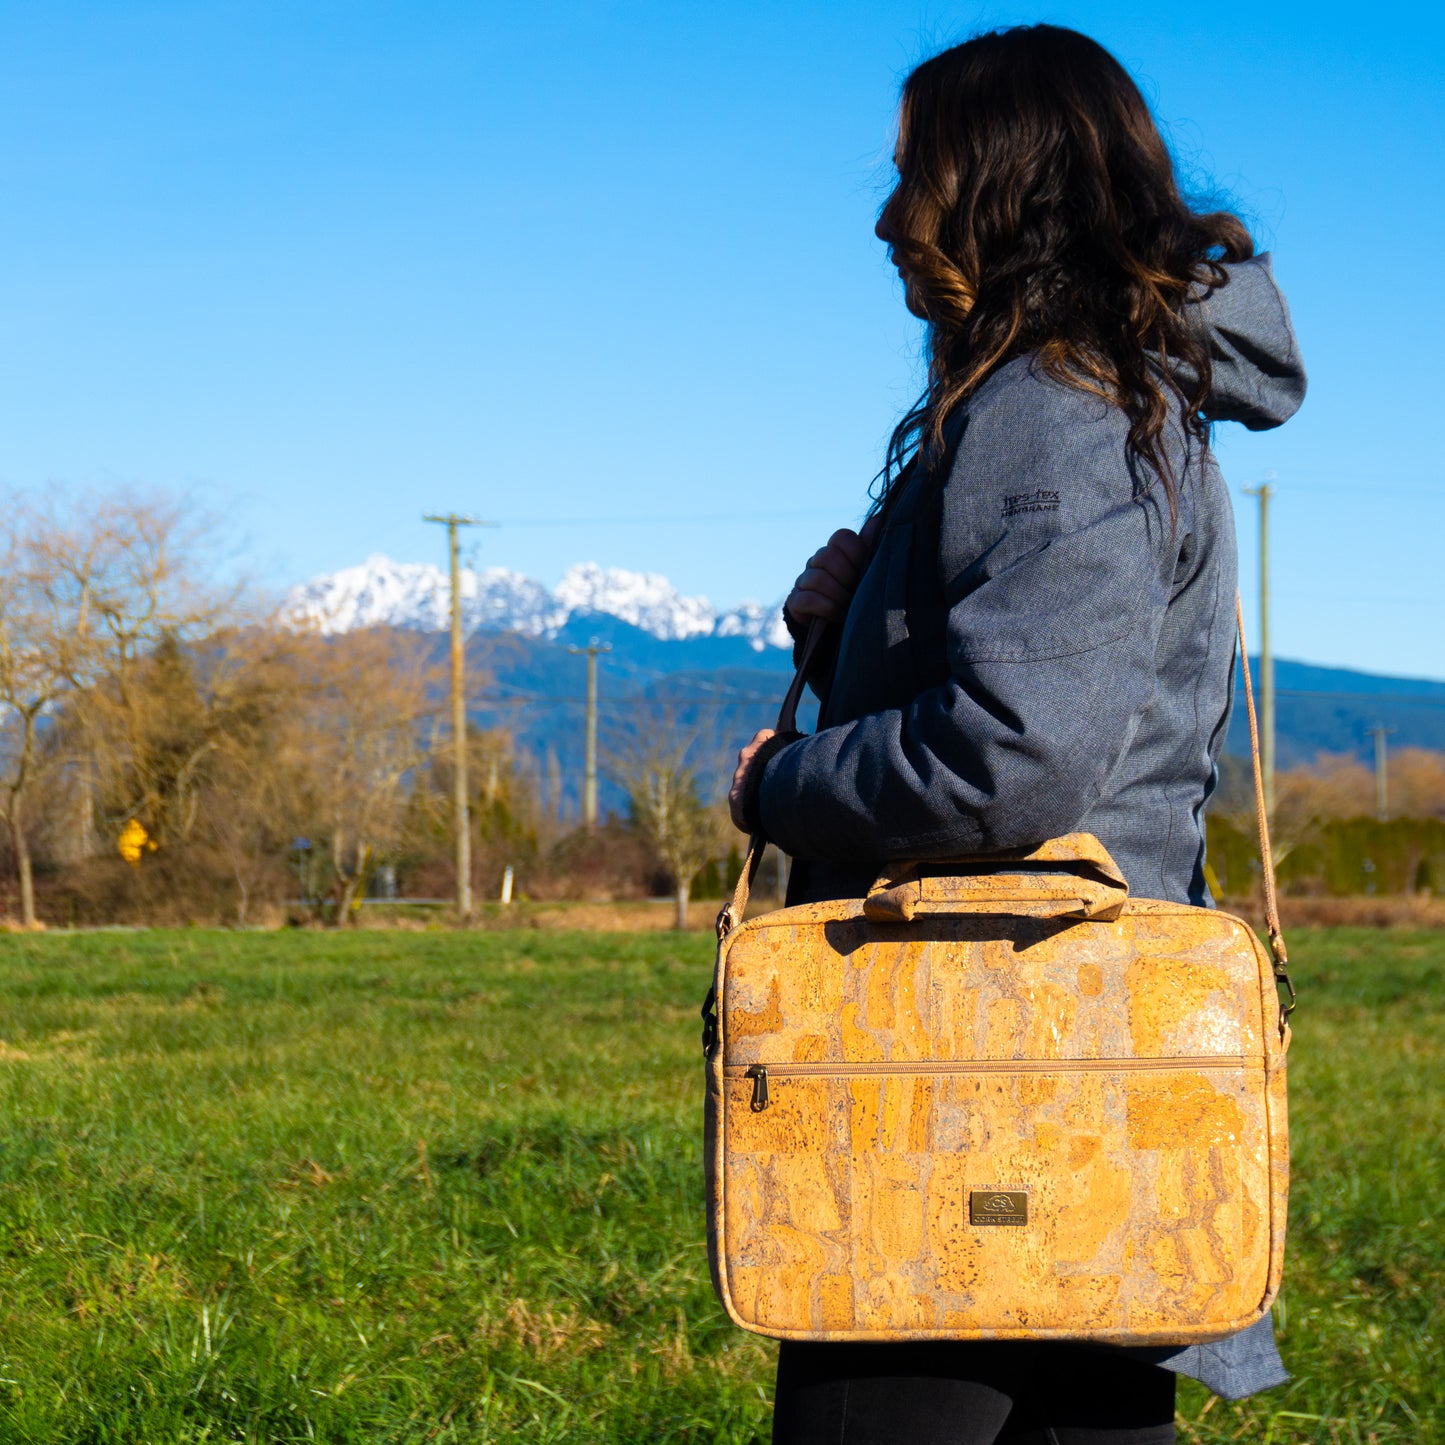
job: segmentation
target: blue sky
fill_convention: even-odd
[[[1439,4],[1183,6],[1156,4],[951,5],[860,0],[765,5],[408,3],[0,1],[0,486],[159,487],[191,492],[227,520],[261,581],[276,587],[384,551],[401,560],[443,559],[423,510],[468,509],[506,524],[480,536],[479,557],[551,581],[580,559],[661,572],[721,604],[777,597],[831,526],[856,521],[888,431],[918,382],[919,336],[870,227],[887,186],[892,105],[910,63],[981,26],[1037,18],[1075,25],[1107,43],[1142,80],[1189,173],[1230,196],[1277,259],[1313,376],[1306,409],[1276,434],[1218,436],[1240,515],[1247,606],[1254,576],[1252,513],[1237,488],[1275,472],[1276,639],[1284,656],[1445,678],[1444,495],[1439,440],[1445,307],[1434,254],[1445,226],[1445,7]]]

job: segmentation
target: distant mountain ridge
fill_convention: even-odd
[[[755,652],[792,647],[778,605],[766,607],[751,601],[721,612],[704,596],[682,596],[665,576],[581,562],[567,569],[555,590],[504,566],[462,571],[463,623],[468,635],[480,632],[514,632],[530,637],[557,637],[573,617],[590,615],[617,619],[663,642],[703,638],[739,638]],[[376,553],[360,565],[323,575],[292,590],[287,599],[287,613],[329,634],[374,626],[388,626],[427,632],[444,630],[449,624],[450,590],[446,572],[429,563],[400,563]]]
[[[469,665],[478,681],[471,712],[479,725],[510,730],[520,752],[533,758],[538,779],[557,777],[549,803],[574,816],[580,794],[584,731],[585,659],[566,650],[595,636],[613,648],[599,660],[603,738],[649,714],[677,732],[696,732],[723,777],[737,748],[758,728],[771,725],[791,673],[791,654],[775,647],[756,652],[740,638],[698,637],[666,642],[614,618],[578,614],[554,638],[478,633],[469,646]],[[1445,751],[1445,682],[1388,677],[1277,659],[1277,761],[1283,769],[1312,762],[1322,753],[1348,754],[1371,760],[1371,728],[1380,723],[1390,728],[1389,748],[1416,747]],[[1238,682],[1225,752],[1238,760],[1250,755],[1242,685]],[[603,778],[603,807],[621,810],[626,801],[613,783]],[[816,714],[811,694],[805,694],[800,726],[810,729]],[[442,656],[444,639],[434,635],[430,642]]]
[[[506,727],[541,779],[557,778],[548,805],[573,815],[580,797],[586,661],[567,650],[596,638],[612,648],[600,659],[602,734],[633,724],[641,711],[703,736],[719,770],[754,729],[770,725],[791,671],[791,645],[779,609],[749,603],[721,612],[705,598],[683,596],[665,577],[582,563],[569,569],[555,590],[508,568],[491,568],[462,574],[473,716],[478,726]],[[1321,751],[1370,757],[1370,729],[1379,723],[1391,728],[1389,746],[1445,749],[1445,681],[1394,677],[1296,662],[1276,659],[1278,763],[1285,768],[1312,761]],[[404,564],[379,556],[296,588],[287,601],[293,615],[332,633],[370,626],[391,626],[417,632],[419,645],[443,655],[449,612],[447,575],[430,564]],[[1241,686],[1225,747],[1235,757],[1249,756]],[[615,785],[603,779],[603,807],[621,808],[625,801]]]
[[[1391,676],[1316,665],[1280,658],[1275,660],[1277,757],[1282,768],[1312,762],[1321,752],[1353,754],[1368,760],[1372,749],[1371,729],[1379,724],[1388,727],[1390,749],[1410,747],[1445,750],[1445,681]],[[1247,757],[1249,749],[1242,681],[1237,675],[1234,710],[1226,743],[1228,752]],[[1256,690],[1259,684],[1258,658],[1251,658]]]

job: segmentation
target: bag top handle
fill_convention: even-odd
[[[1274,976],[1287,990],[1288,1002],[1281,1014],[1281,1032],[1287,1031],[1289,1018],[1296,1006],[1296,992],[1288,971],[1288,957],[1281,926],[1264,793],[1258,727],[1244,627],[1242,601],[1236,593],[1236,623],[1250,737],[1256,816],[1262,870],[1266,928],[1273,961]],[[761,832],[751,836],[745,860],[733,896],[718,915],[717,930],[720,940],[742,921],[767,839]],[[795,730],[796,713],[807,676],[827,628],[826,620],[815,617],[809,625],[795,674],[785,696],[776,725],[779,732]]]

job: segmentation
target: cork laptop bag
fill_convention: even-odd
[[[1289,985],[1262,806],[1259,810],[1271,952],[1244,921],[1216,910],[1130,897],[1125,880],[1097,838],[1078,833],[1006,855],[892,866],[863,898],[785,908],[743,921],[763,839],[754,839],[735,897],[722,912],[713,989],[705,1006],[707,1195],[710,1257],[718,1296],[736,1325],[768,1336],[806,1340],[1082,1339],[1123,1344],[1180,1344],[1221,1338],[1253,1323],[1269,1309],[1281,1282],[1288,1178],[1285,1071],[1289,1031],[1277,984]],[[779,722],[791,727],[807,657]],[[1246,692],[1259,786],[1257,735],[1246,662]]]

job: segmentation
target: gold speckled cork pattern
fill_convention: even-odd
[[[896,923],[872,922],[857,901],[807,905],[754,918],[724,936],[717,962],[720,1037],[708,1060],[707,1144],[710,1239],[717,1293],[736,1324],[769,1335],[796,1339],[1081,1338],[1141,1345],[1215,1340],[1249,1325],[1268,1309],[1281,1279],[1287,1188],[1285,1073],[1276,992],[1268,956],[1245,923],[1216,911],[1135,899],[1109,922],[943,910]]]

